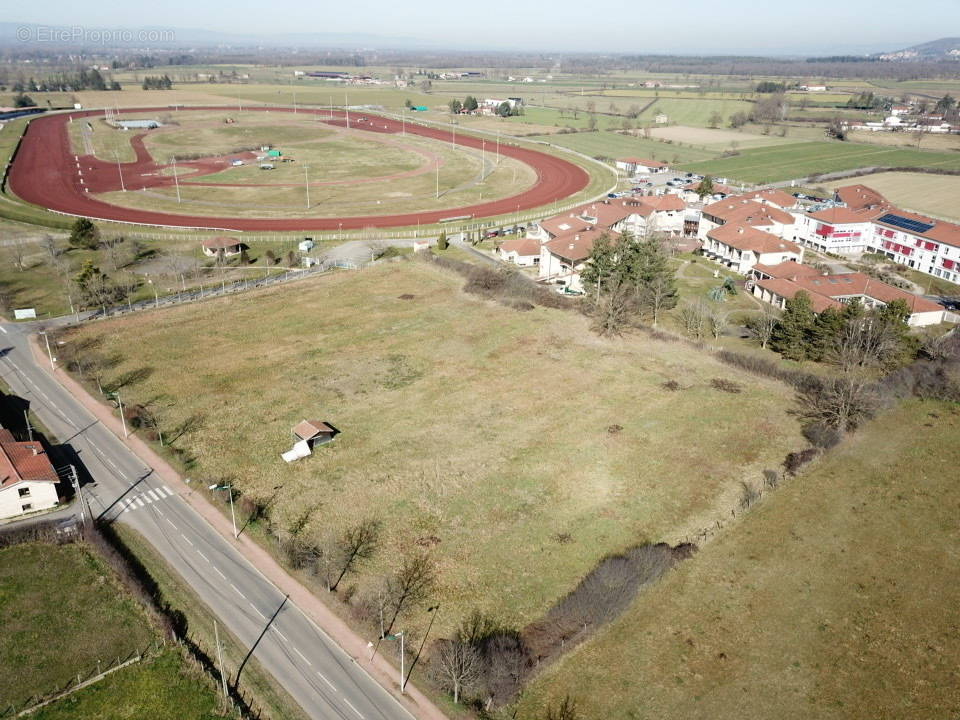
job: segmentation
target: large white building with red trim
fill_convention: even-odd
[[[799,216],[797,226],[797,239],[805,245],[827,252],[855,255],[865,252],[876,252],[884,255],[896,263],[956,283],[960,283],[960,225],[897,208],[876,191],[862,184],[840,188],[836,191],[835,200],[843,205],[806,213]]]

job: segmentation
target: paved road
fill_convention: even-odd
[[[36,329],[30,325],[0,325],[0,372],[12,391],[29,401],[39,420],[62,442],[73,446],[95,483],[84,488],[94,514],[108,521],[118,521],[136,529],[183,578],[243,644],[279,682],[312,718],[352,720],[409,720],[410,714],[272,585],[171,488],[163,484],[143,462],[44,371],[36,365],[27,343],[27,334]],[[228,668],[232,681],[238,668]]]

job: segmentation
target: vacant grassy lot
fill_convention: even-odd
[[[917,140],[915,134],[908,132],[881,132],[855,131],[850,134],[850,140],[861,143],[900,147],[911,149],[917,149]],[[960,151],[960,136],[953,134],[924,134],[920,141],[920,149],[926,150],[949,151]]]
[[[673,126],[652,128],[651,133],[653,138],[697,146],[707,150],[712,150],[720,152],[732,148],[747,148],[789,144],[797,141],[789,137],[781,137],[777,135],[765,135],[737,130],[716,128],[689,127],[677,125]]]
[[[83,327],[80,336],[100,338],[102,352],[120,359],[107,382],[144,367],[146,378],[123,387],[128,404],[162,397],[162,423],[169,438],[189,417],[203,418],[175,444],[195,460],[189,474],[196,478],[232,478],[244,494],[273,499],[272,514],[279,527],[290,527],[309,510],[303,537],[320,539],[370,515],[384,522],[383,551],[358,581],[360,595],[373,590],[378,574],[396,565],[398,553],[431,546],[442,568],[444,613],[439,624],[450,625],[474,605],[520,623],[537,616],[607,553],[644,540],[677,540],[728,512],[740,493],[740,480],[779,460],[799,442],[788,388],[738,373],[686,347],[636,337],[613,341],[598,340],[578,313],[539,309],[521,313],[462,294],[460,278],[415,261],[331,276],[315,283]],[[340,428],[342,434],[307,460],[288,466],[278,456],[291,445],[291,428],[302,418],[321,418]],[[744,392],[730,395],[710,388],[714,377],[731,378]],[[672,378],[686,389],[673,393],[660,386]]]
[[[0,660],[3,681],[0,685],[0,707],[23,703],[32,696],[56,691],[80,673],[85,676],[96,669],[98,659],[106,665],[148,645],[156,639],[155,632],[142,608],[119,584],[112,572],[93,552],[80,544],[57,546],[37,543],[20,545],[0,551]]]
[[[764,498],[759,505],[641,597],[621,619],[544,673],[521,702],[520,718],[539,718],[547,701],[575,694],[586,718],[787,718],[953,718],[960,712],[960,585],[956,582],[960,536],[955,520],[960,494],[955,475],[959,460],[960,410],[956,405],[911,402],[882,416],[832,452],[820,465]]]
[[[689,164],[684,169],[732,178],[737,180],[759,184],[804,177],[814,174],[865,167],[921,167],[960,170],[960,154],[931,152],[890,148],[838,142],[804,142],[781,146],[745,150],[737,156]]]
[[[835,181],[829,185],[831,189],[854,183],[862,183],[880,192],[892,202],[905,208],[928,213],[950,219],[960,220],[960,176],[947,176],[930,174],[889,172],[874,174],[844,182]]]
[[[660,112],[665,113],[671,123],[688,126],[707,127],[714,113],[719,113],[723,119],[723,125],[728,122],[730,116],[738,112],[743,112],[749,115],[754,106],[751,102],[733,99],[714,100],[709,97],[702,97],[692,96],[684,99],[660,98],[640,115],[640,120],[650,121]]]
[[[613,158],[635,156],[669,162],[692,163],[716,158],[719,153],[699,148],[681,147],[677,145],[645,138],[609,132],[583,132],[579,133],[545,136],[536,138],[595,157]]]

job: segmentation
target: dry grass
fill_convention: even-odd
[[[788,144],[797,140],[789,137],[783,138],[776,135],[764,135],[728,129],[679,126],[655,127],[651,130],[651,135],[655,138],[704,147],[709,149],[724,150],[733,146],[742,148],[784,144]]]
[[[850,140],[861,143],[902,147],[913,149],[917,148],[916,136],[911,132],[883,132],[855,131],[850,134]],[[920,148],[925,150],[960,151],[960,136],[953,134],[924,134],[920,143]]]
[[[787,387],[741,373],[684,346],[638,336],[614,341],[598,340],[578,313],[539,308],[522,313],[464,295],[459,277],[415,262],[328,277],[309,284],[87,326],[79,333],[102,338],[104,351],[122,356],[112,378],[142,367],[154,369],[146,379],[123,389],[128,404],[162,397],[172,406],[160,413],[168,439],[188,416],[203,413],[204,423],[175,443],[196,459],[189,476],[202,479],[232,477],[244,493],[267,499],[281,486],[272,507],[283,528],[313,507],[304,537],[319,539],[368,515],[384,522],[384,551],[359,581],[361,594],[372,587],[378,573],[396,564],[398,553],[431,545],[441,565],[444,611],[440,626],[450,626],[472,607],[481,607],[518,624],[534,619],[571,588],[604,555],[649,539],[676,542],[730,510],[739,494],[740,481],[779,461],[800,442],[797,425],[786,413],[793,400]],[[296,465],[285,465],[278,455],[291,446],[291,427],[304,417],[328,420],[343,432],[333,443]],[[714,377],[727,377],[745,387],[740,395],[720,394],[709,386]],[[661,384],[674,378],[682,382],[683,392],[664,391]],[[557,534],[569,534],[572,542],[557,544]],[[624,429],[613,436],[607,429],[616,423]]]
[[[960,608],[960,586],[956,581],[959,532],[954,518],[960,497],[956,469],[960,460],[960,411],[955,405],[910,402],[878,419],[836,449],[815,468],[765,497],[747,516],[636,601],[629,612],[545,674],[521,702],[520,718],[542,717],[542,707],[573,691],[586,718],[797,718],[949,718],[960,712]]]
[[[956,200],[960,195],[960,176],[949,176],[919,173],[890,172],[869,175],[832,184],[831,189],[845,185],[860,182],[882,193],[892,202],[903,207],[944,217],[960,220],[960,206]]]

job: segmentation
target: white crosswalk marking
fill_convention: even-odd
[[[163,488],[169,496],[173,496],[175,494],[165,485],[164,484]]]
[[[157,495],[155,494],[153,490],[147,490],[146,495],[150,497],[150,501],[154,501],[159,499]]]
[[[135,502],[137,507],[143,507],[145,503],[144,502],[142,498],[143,497],[137,497],[134,502]]]

